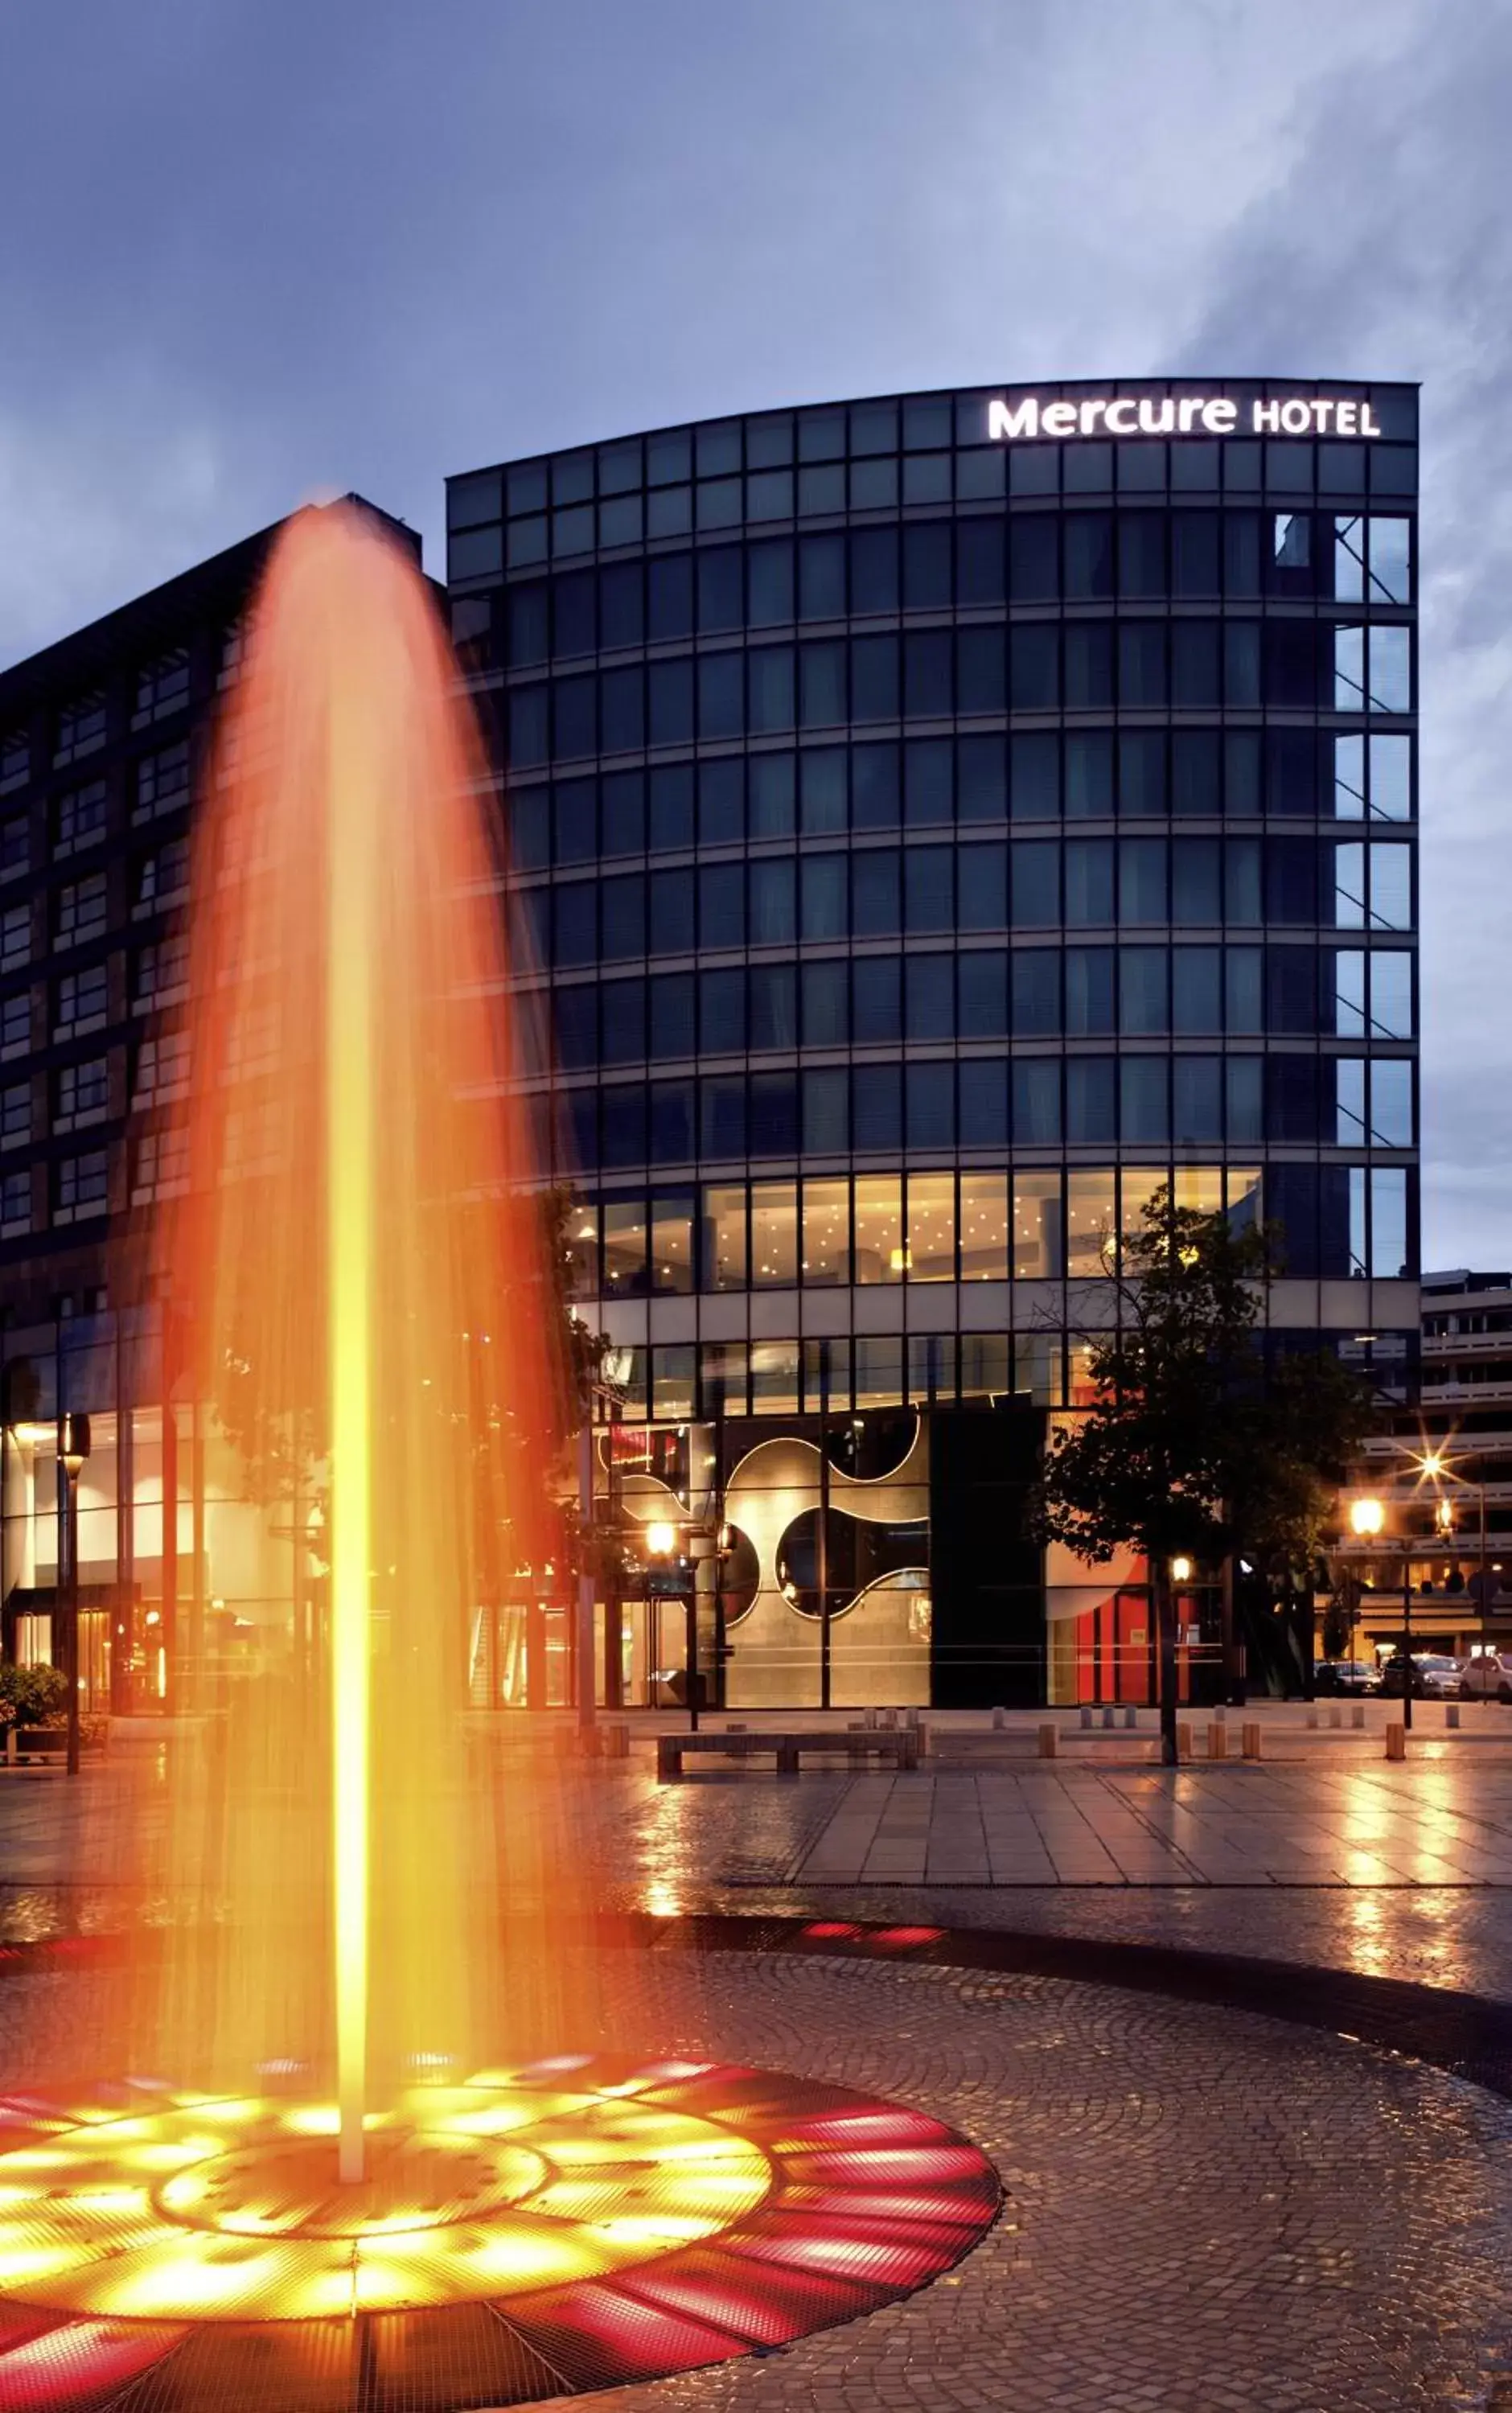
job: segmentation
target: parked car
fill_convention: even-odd
[[[1505,1702],[1512,1702],[1512,1655],[1491,1651],[1477,1651],[1460,1663],[1459,1690],[1460,1698],[1495,1698]]]
[[[1445,1698],[1458,1695],[1460,1673],[1460,1662],[1437,1654],[1415,1653],[1413,1659],[1412,1695],[1416,1698]],[[1403,1656],[1398,1651],[1386,1660],[1382,1670],[1380,1690],[1384,1696],[1399,1698],[1403,1695]]]
[[[1331,1660],[1319,1663],[1314,1669],[1314,1693],[1319,1697],[1374,1695],[1381,1688],[1379,1672],[1374,1665],[1353,1660]]]

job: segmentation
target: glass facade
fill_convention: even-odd
[[[1075,1405],[1079,1340],[1109,1312],[1096,1286],[1153,1187],[1285,1232],[1270,1328],[1335,1340],[1397,1389],[1411,1379],[1416,1315],[1416,391],[1409,387],[1230,386],[1233,433],[994,441],[987,392],[869,399],[655,432],[453,479],[448,487],[452,635],[492,732],[510,837],[510,910],[540,1039],[532,1088],[541,1157],[583,1199],[576,1272],[586,1313],[613,1335],[624,1420],[739,1422],[735,1453],[780,1426],[917,1405],[926,1431],[949,1407],[992,1399]],[[1120,386],[1150,425],[1202,419],[1178,385]],[[1244,433],[1322,422],[1370,437]],[[1095,389],[1040,389],[1073,405]]]

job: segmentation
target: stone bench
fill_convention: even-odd
[[[782,1733],[744,1730],[686,1732],[657,1736],[657,1773],[659,1783],[680,1782],[687,1754],[744,1759],[756,1755],[775,1755],[778,1776],[797,1776],[801,1752],[843,1753],[852,1760],[870,1754],[892,1761],[899,1769],[917,1769],[919,1735],[911,1728],[827,1733],[822,1730]]]

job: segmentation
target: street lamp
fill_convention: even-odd
[[[1412,1596],[1410,1543],[1404,1539],[1402,1585],[1403,1606],[1403,1725],[1409,1730],[1413,1723],[1413,1665],[1411,1649],[1411,1619]],[[1355,1499],[1351,1503],[1350,1519],[1354,1533],[1362,1539],[1379,1536],[1384,1530],[1386,1518],[1385,1504],[1377,1498],[1367,1497]]]
[[[1461,1474],[1441,1451],[1430,1450],[1417,1461],[1422,1474],[1437,1482],[1442,1479],[1475,1492],[1478,1511],[1479,1600],[1483,1647],[1487,1644],[1491,1571],[1488,1564],[1487,1503],[1485,1483]],[[1441,1531],[1446,1533],[1453,1528],[1453,1502],[1441,1499],[1436,1504],[1435,1517]]]
[[[79,1536],[78,1481],[91,1448],[89,1416],[67,1411],[58,1417],[57,1453],[62,1483],[62,1504],[63,1581],[60,1588],[64,1616],[63,1654],[67,1692],[67,1771],[72,1777],[80,1771]]]

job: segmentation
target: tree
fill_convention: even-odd
[[[1235,1233],[1223,1216],[1178,1207],[1164,1188],[1146,1204],[1141,1230],[1123,1239],[1120,1268],[1108,1279],[1118,1321],[1091,1340],[1088,1366],[1096,1396],[1084,1413],[1053,1440],[1030,1510],[1030,1531],[1040,1542],[1057,1541],[1093,1561],[1132,1547],[1145,1557],[1158,1637],[1163,1758],[1176,1760],[1176,1642],[1171,1562],[1178,1556],[1210,1563],[1239,1548],[1266,1565],[1306,1564],[1316,1550],[1335,1485],[1369,1416],[1367,1395],[1337,1360],[1321,1353],[1283,1357],[1267,1375],[1253,1336],[1266,1281],[1280,1262],[1276,1235],[1253,1226]]]

